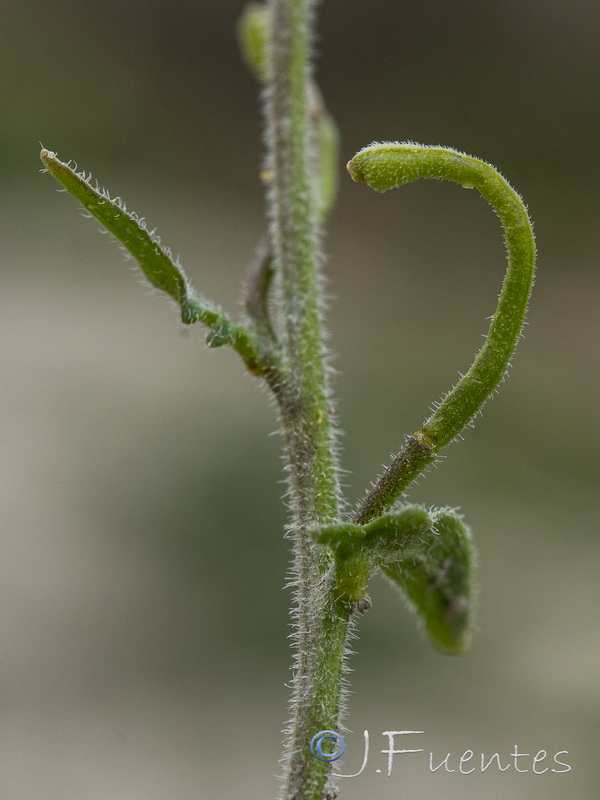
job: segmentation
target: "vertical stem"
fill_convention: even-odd
[[[284,356],[295,397],[291,401],[303,419],[294,421],[304,428],[305,444],[312,458],[303,459],[302,469],[310,473],[303,482],[313,485],[319,497],[314,499],[320,516],[330,517],[336,514],[337,496],[335,468],[331,444],[331,430],[322,338],[319,293],[319,238],[316,188],[311,174],[310,129],[308,98],[311,0],[273,0],[271,84],[269,89],[267,111],[268,171],[272,176],[269,196],[271,229],[281,316]],[[318,460],[318,476],[312,463],[313,455]]]
[[[295,651],[290,723],[286,733],[282,795],[283,800],[318,800],[335,797],[335,791],[329,784],[330,765],[313,757],[308,746],[314,733],[338,727],[343,684],[341,671],[352,610],[335,600],[331,557],[326,549],[314,543],[310,531],[315,524],[336,519],[340,501],[321,324],[318,212],[316,187],[311,171],[312,157],[308,100],[310,40],[313,0],[271,0],[272,22],[270,64],[266,106],[267,169],[271,177],[268,198],[278,306],[278,332],[282,341],[285,380],[276,388],[288,460],[293,566],[294,607],[292,611]]]

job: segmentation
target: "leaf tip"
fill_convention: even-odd
[[[42,146],[40,153],[40,159],[47,168],[49,162],[54,159],[55,159],[56,155],[54,152],[49,150]]]
[[[355,167],[354,158],[346,163],[346,168],[352,179],[356,182],[360,182],[362,179]]]

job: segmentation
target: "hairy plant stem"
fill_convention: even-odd
[[[283,800],[319,800],[336,795],[329,783],[330,765],[313,757],[308,746],[313,735],[324,729],[336,729],[339,723],[343,660],[352,613],[350,607],[336,599],[331,552],[314,542],[311,532],[315,525],[337,518],[340,503],[324,354],[319,286],[319,242],[317,193],[312,170],[311,136],[308,91],[310,72],[309,56],[312,0],[271,0],[272,20],[269,73],[266,104],[267,172],[270,177],[269,196],[270,229],[279,313],[276,326],[281,345],[282,364],[281,377],[271,383],[279,404],[288,464],[293,555],[292,580],[294,591],[293,617],[295,646],[290,723],[286,733],[282,795]]]
[[[479,191],[495,210],[504,228],[508,267],[486,340],[469,369],[435,407],[420,429],[410,437],[348,521],[341,496],[322,330],[320,227],[336,194],[337,129],[312,78],[310,56],[312,13],[317,0],[265,0],[269,5],[250,3],[238,28],[244,58],[265,89],[266,182],[268,186],[269,236],[259,246],[247,280],[244,324],[234,324],[220,308],[194,292],[179,262],[140,217],[128,211],[121,199],[92,184],[90,175],[60,161],[54,152],[41,148],[43,167],[134,256],[146,280],[177,303],[184,324],[201,323],[208,328],[208,347],[232,346],[252,374],[266,381],[278,402],[289,475],[290,536],[294,542],[291,576],[294,656],[290,723],[286,733],[280,800],[332,800],[337,796],[331,764],[320,745],[337,737],[343,705],[345,660],[355,615],[371,606],[366,590],[369,577],[379,569],[392,581],[420,615],[432,643],[444,652],[457,653],[467,648],[472,628],[472,551],[470,530],[454,509],[427,510],[418,506],[394,507],[405,489],[472,420],[503,378],[522,329],[535,268],[535,245],[531,223],[521,198],[490,164],[452,149],[405,142],[374,143],[358,152],[347,166],[352,178],[382,192],[421,178],[442,178]]]

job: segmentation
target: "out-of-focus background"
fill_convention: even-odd
[[[80,165],[147,219],[180,256],[197,288],[235,314],[243,272],[262,230],[261,147],[257,88],[238,57],[233,28],[244,4],[231,0],[107,0],[97,3],[4,0],[0,30],[2,271],[0,365],[2,582],[0,796],[4,800],[176,800],[274,797],[289,675],[284,492],[274,410],[231,352],[205,350],[202,329],[184,330],[163,298],[143,290],[115,245],[39,170],[38,142]],[[526,332],[509,379],[477,425],[409,495],[416,503],[461,506],[474,531],[479,554],[478,634],[468,655],[452,660],[433,653],[390,588],[377,580],[352,663],[348,748],[343,772],[359,770],[364,729],[370,732],[371,757],[363,775],[343,783],[342,798],[584,800],[597,797],[600,696],[598,452],[599,334],[598,135],[600,128],[600,6],[591,0],[344,1],[320,4],[317,77],[341,129],[343,162],[370,141],[404,139],[453,146],[494,162],[523,194],[536,224],[540,267]],[[471,359],[494,307],[505,265],[498,221],[477,194],[437,182],[422,182],[382,196],[353,183],[340,167],[340,196],[328,226],[329,317],[349,498],[353,501]],[[426,753],[397,757],[393,775],[385,776],[386,730],[424,730],[416,744]],[[528,755],[504,772],[478,767],[481,753],[509,763],[515,747]],[[476,772],[461,776],[457,759],[471,749]],[[449,769],[429,771],[428,752],[438,764],[450,752]],[[541,749],[549,756],[536,770],[531,763]],[[551,761],[560,750],[571,771]]]

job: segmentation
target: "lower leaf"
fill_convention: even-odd
[[[384,574],[401,590],[422,620],[430,640],[441,651],[452,654],[463,652],[470,644],[473,610],[473,550],[470,531],[458,514],[448,508],[432,512],[434,528],[421,538],[419,548],[411,551],[412,558],[381,567]]]

